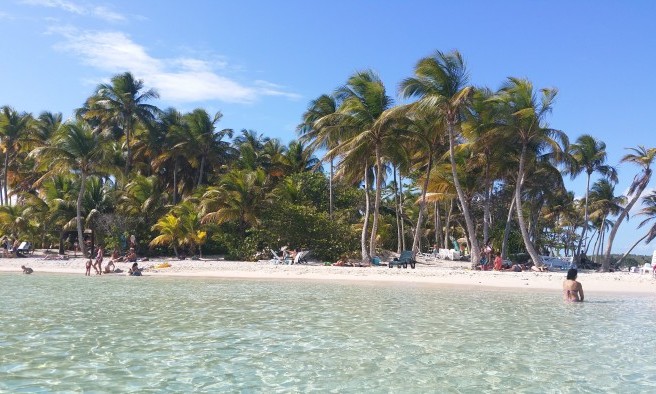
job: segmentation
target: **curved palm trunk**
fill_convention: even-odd
[[[508,212],[507,219],[505,227],[504,232],[501,251],[502,255],[502,259],[506,259],[507,257],[508,241],[510,233],[512,220],[513,211],[515,202],[515,198],[512,198],[510,206]]]
[[[362,262],[366,264],[371,259],[367,250],[367,245],[366,241],[367,237],[367,230],[369,219],[369,215],[370,205],[369,196],[368,173],[368,169],[365,163],[364,185],[365,183],[365,210],[364,221],[361,236],[361,244]]]
[[[527,149],[526,145],[523,145],[521,153],[516,187],[515,191],[516,209],[518,218],[518,222],[524,243],[528,253],[530,255],[533,262],[536,266],[541,266],[542,262],[537,251],[531,241],[522,212],[521,193],[521,189],[524,177],[525,158]]]
[[[610,265],[610,256],[613,242],[618,229],[626,217],[633,206],[637,201],[640,197],[649,182],[648,181],[642,182],[638,190],[634,193],[634,197],[630,201],[628,205],[624,208],[615,222],[608,237],[608,241],[602,264],[601,270],[605,272],[609,271]]]
[[[449,137],[449,153],[454,184],[461,204],[462,212],[464,217],[471,246],[471,258],[472,268],[479,264],[480,257],[480,249],[476,237],[475,227],[471,216],[465,195],[458,178],[456,168],[454,148],[455,141],[454,130],[454,125],[452,121],[447,122],[447,126]]]
[[[380,149],[377,145],[375,149],[376,163],[376,186],[374,206],[373,219],[372,228],[370,238],[370,245],[369,249],[372,256],[376,254],[377,232],[379,217],[379,211],[381,198],[382,176],[382,169],[380,153]]]
[[[82,171],[81,174],[81,183],[76,206],[76,221],[78,237],[78,243],[80,247],[83,256],[86,256],[86,246],[84,243],[83,231],[82,226],[82,219],[81,214],[82,202],[85,190],[85,185],[87,176],[86,172]],[[93,244],[91,247],[93,248]]]
[[[127,175],[131,168],[131,147],[132,127],[131,116],[127,115],[125,123],[126,145],[126,150],[127,152],[125,168],[125,174]]]
[[[645,235],[635,242],[623,256],[616,262],[616,266],[620,266],[619,265],[623,260],[623,259],[627,257],[636,246],[642,241],[648,237],[649,233],[648,231]]]
[[[180,258],[179,253],[176,246],[175,247],[175,243],[173,243],[173,247],[174,253],[177,259],[179,259]]]
[[[173,176],[173,205],[177,205],[178,193],[177,178],[179,162],[178,164],[178,157],[176,156],[175,160]]]
[[[397,234],[397,253],[401,253],[402,249],[402,243],[401,238],[402,234],[401,227],[400,204],[398,189],[397,178],[397,169],[396,165],[393,166],[394,186],[394,195],[396,208],[395,210]]]
[[[419,213],[417,221],[414,239],[413,241],[412,252],[413,259],[415,258],[416,254],[419,250],[420,245],[419,244],[421,236],[421,228],[423,221],[423,216],[426,209],[426,196],[429,179],[430,172],[432,168],[432,154],[428,162],[426,173],[426,178],[423,185],[422,190],[422,195],[419,209]]]

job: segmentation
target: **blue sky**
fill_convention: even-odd
[[[43,110],[60,111],[67,117],[93,92],[95,86],[120,72],[130,71],[160,92],[161,98],[155,104],[163,108],[171,105],[185,112],[200,107],[225,114],[219,127],[249,129],[286,142],[296,137],[294,129],[309,101],[338,87],[355,71],[370,68],[379,73],[391,95],[396,97],[398,83],[412,73],[415,62],[437,50],[459,49],[469,66],[472,84],[497,89],[507,76],[528,77],[536,87],[555,87],[560,90],[549,124],[566,132],[572,140],[587,132],[608,143],[609,164],[616,165],[629,147],[640,145],[654,146],[654,128],[649,115],[654,104],[656,29],[656,1],[478,1],[456,2],[414,1],[226,1],[198,0],[185,2],[163,1],[7,0],[0,3],[0,105],[10,105],[18,110],[37,113]],[[614,248],[621,252],[640,235],[634,230],[638,216],[622,227]],[[625,191],[637,169],[622,164],[617,192]],[[584,193],[583,178],[567,184],[581,197]],[[651,255],[653,243],[635,250]]]

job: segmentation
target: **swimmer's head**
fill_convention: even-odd
[[[567,275],[567,280],[575,280],[577,277],[577,269],[573,268],[572,268],[568,270]]]

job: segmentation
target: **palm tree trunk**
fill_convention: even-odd
[[[399,175],[399,211],[401,222],[401,232],[402,250],[406,250],[405,228],[403,214],[403,191],[402,176],[400,172]]]
[[[435,201],[434,205],[435,215],[435,244],[437,248],[439,248],[442,236],[442,230],[440,214],[439,206],[439,202]]]
[[[330,167],[329,188],[329,217],[332,221],[333,217],[333,188],[334,166],[334,160],[332,156],[331,155],[330,162]]]
[[[608,272],[610,265],[610,256],[615,236],[620,226],[626,217],[633,206],[637,201],[640,197],[649,182],[642,182],[641,186],[634,192],[634,196],[627,205],[622,211],[619,216],[616,220],[612,228],[608,238],[608,242],[604,256],[601,270],[604,272]]]
[[[178,195],[177,197],[178,190],[177,183],[178,165],[179,167],[178,158],[176,155],[175,161],[173,175],[173,205],[177,204]]]
[[[125,172],[126,176],[129,172],[131,167],[131,141],[132,133],[131,129],[132,127],[131,123],[130,118],[128,115],[126,118],[125,124],[126,146],[126,155]]]
[[[177,259],[179,259],[179,255],[176,245],[175,247],[175,243],[174,243],[173,242],[173,247],[174,253]],[[175,239],[174,241],[175,242]]]
[[[86,256],[86,246],[84,243],[84,239],[82,225],[82,217],[81,215],[82,203],[85,190],[85,186],[87,175],[85,171],[82,171],[81,174],[80,185],[80,189],[78,195],[76,207],[76,221],[78,237],[78,243],[82,252],[82,256]],[[91,245],[92,250],[94,245]]]
[[[400,203],[398,190],[397,177],[397,169],[396,165],[393,166],[394,188],[394,196],[396,207],[395,211],[396,213],[397,242],[397,253],[401,253],[402,249],[402,240],[401,242],[402,235],[401,224]]]
[[[426,209],[426,195],[429,182],[430,174],[432,167],[432,157],[430,155],[426,171],[426,177],[423,184],[422,189],[422,193],[417,222],[414,240],[413,239],[412,255],[414,260],[416,254],[419,250],[419,244],[422,232],[421,231],[421,227],[423,223],[423,216]]]
[[[489,240],[490,214],[490,188],[489,169],[490,165],[489,161],[489,157],[486,157],[485,176],[484,204],[483,239],[485,245]]]
[[[4,192],[3,201],[4,205],[11,205],[9,204],[8,193],[8,168],[9,156],[10,152],[9,151],[9,147],[6,148],[6,149],[4,161],[3,182],[3,194]]]
[[[380,150],[379,146],[375,146],[376,168],[376,186],[374,206],[373,219],[372,228],[370,238],[370,245],[369,249],[372,256],[376,254],[376,241],[379,217],[379,211],[381,198],[382,178],[382,160],[380,154]]]
[[[205,159],[205,155],[202,155],[201,160],[199,167],[199,173],[198,178],[197,187],[200,187],[202,183],[204,169]]]
[[[512,198],[509,208],[505,227],[504,232],[501,251],[502,255],[502,260],[507,258],[508,245],[508,241],[510,233],[513,213],[514,206],[515,202],[515,198]]]
[[[367,164],[365,163],[364,183],[365,197],[365,208],[364,221],[361,236],[361,244],[362,262],[365,264],[369,262],[370,258],[369,254],[367,250],[367,245],[366,241],[367,237],[367,230],[369,219],[369,212],[370,208],[369,193],[368,170]]]
[[[448,210],[445,222],[444,244],[444,248],[448,249],[449,235],[450,226],[450,222],[453,210],[453,199],[450,199],[449,202],[449,210]]]
[[[478,265],[480,258],[480,249],[476,237],[475,227],[471,216],[465,195],[460,183],[457,173],[454,148],[455,142],[454,129],[454,125],[452,121],[448,121],[447,126],[449,137],[449,153],[454,184],[462,207],[462,211],[466,224],[471,246],[471,258],[472,266]]]
[[[648,237],[649,233],[648,231],[647,233],[632,245],[629,249],[616,263],[617,267],[621,263],[624,258],[628,256],[635,247],[642,241],[646,238]]]
[[[587,173],[586,194],[585,194],[584,217],[584,225],[582,231],[581,237],[578,244],[576,253],[575,254],[575,259],[580,262],[580,255],[583,239],[584,241],[587,230],[589,217],[588,216],[588,203],[589,189],[591,173]]]
[[[518,222],[524,243],[528,253],[530,255],[533,262],[536,266],[541,266],[542,262],[534,246],[531,242],[524,218],[521,200],[521,189],[523,181],[524,173],[526,151],[527,149],[526,145],[524,144],[521,151],[517,182],[515,190],[516,210],[517,210]]]

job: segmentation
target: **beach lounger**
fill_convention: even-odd
[[[643,267],[641,268],[640,269],[640,273],[641,275],[646,273],[647,274],[651,274],[652,272],[653,267],[652,266],[650,263],[645,263]]]
[[[29,254],[34,250],[32,250],[30,242],[25,242],[25,241],[21,243],[17,249],[17,252],[19,252],[23,254]]]
[[[307,257],[310,253],[309,249],[308,251],[301,251],[297,253],[292,263],[293,264],[308,264]]]
[[[400,269],[403,265],[403,268],[407,268],[409,264],[412,269],[415,269],[416,261],[412,257],[412,251],[402,251],[399,257],[389,262],[387,267],[392,268],[396,265]]]
[[[288,264],[286,265],[292,264],[292,260],[288,259],[284,259],[279,256],[278,255],[274,250],[270,249],[269,249],[273,257],[270,262],[277,265],[278,264]]]

